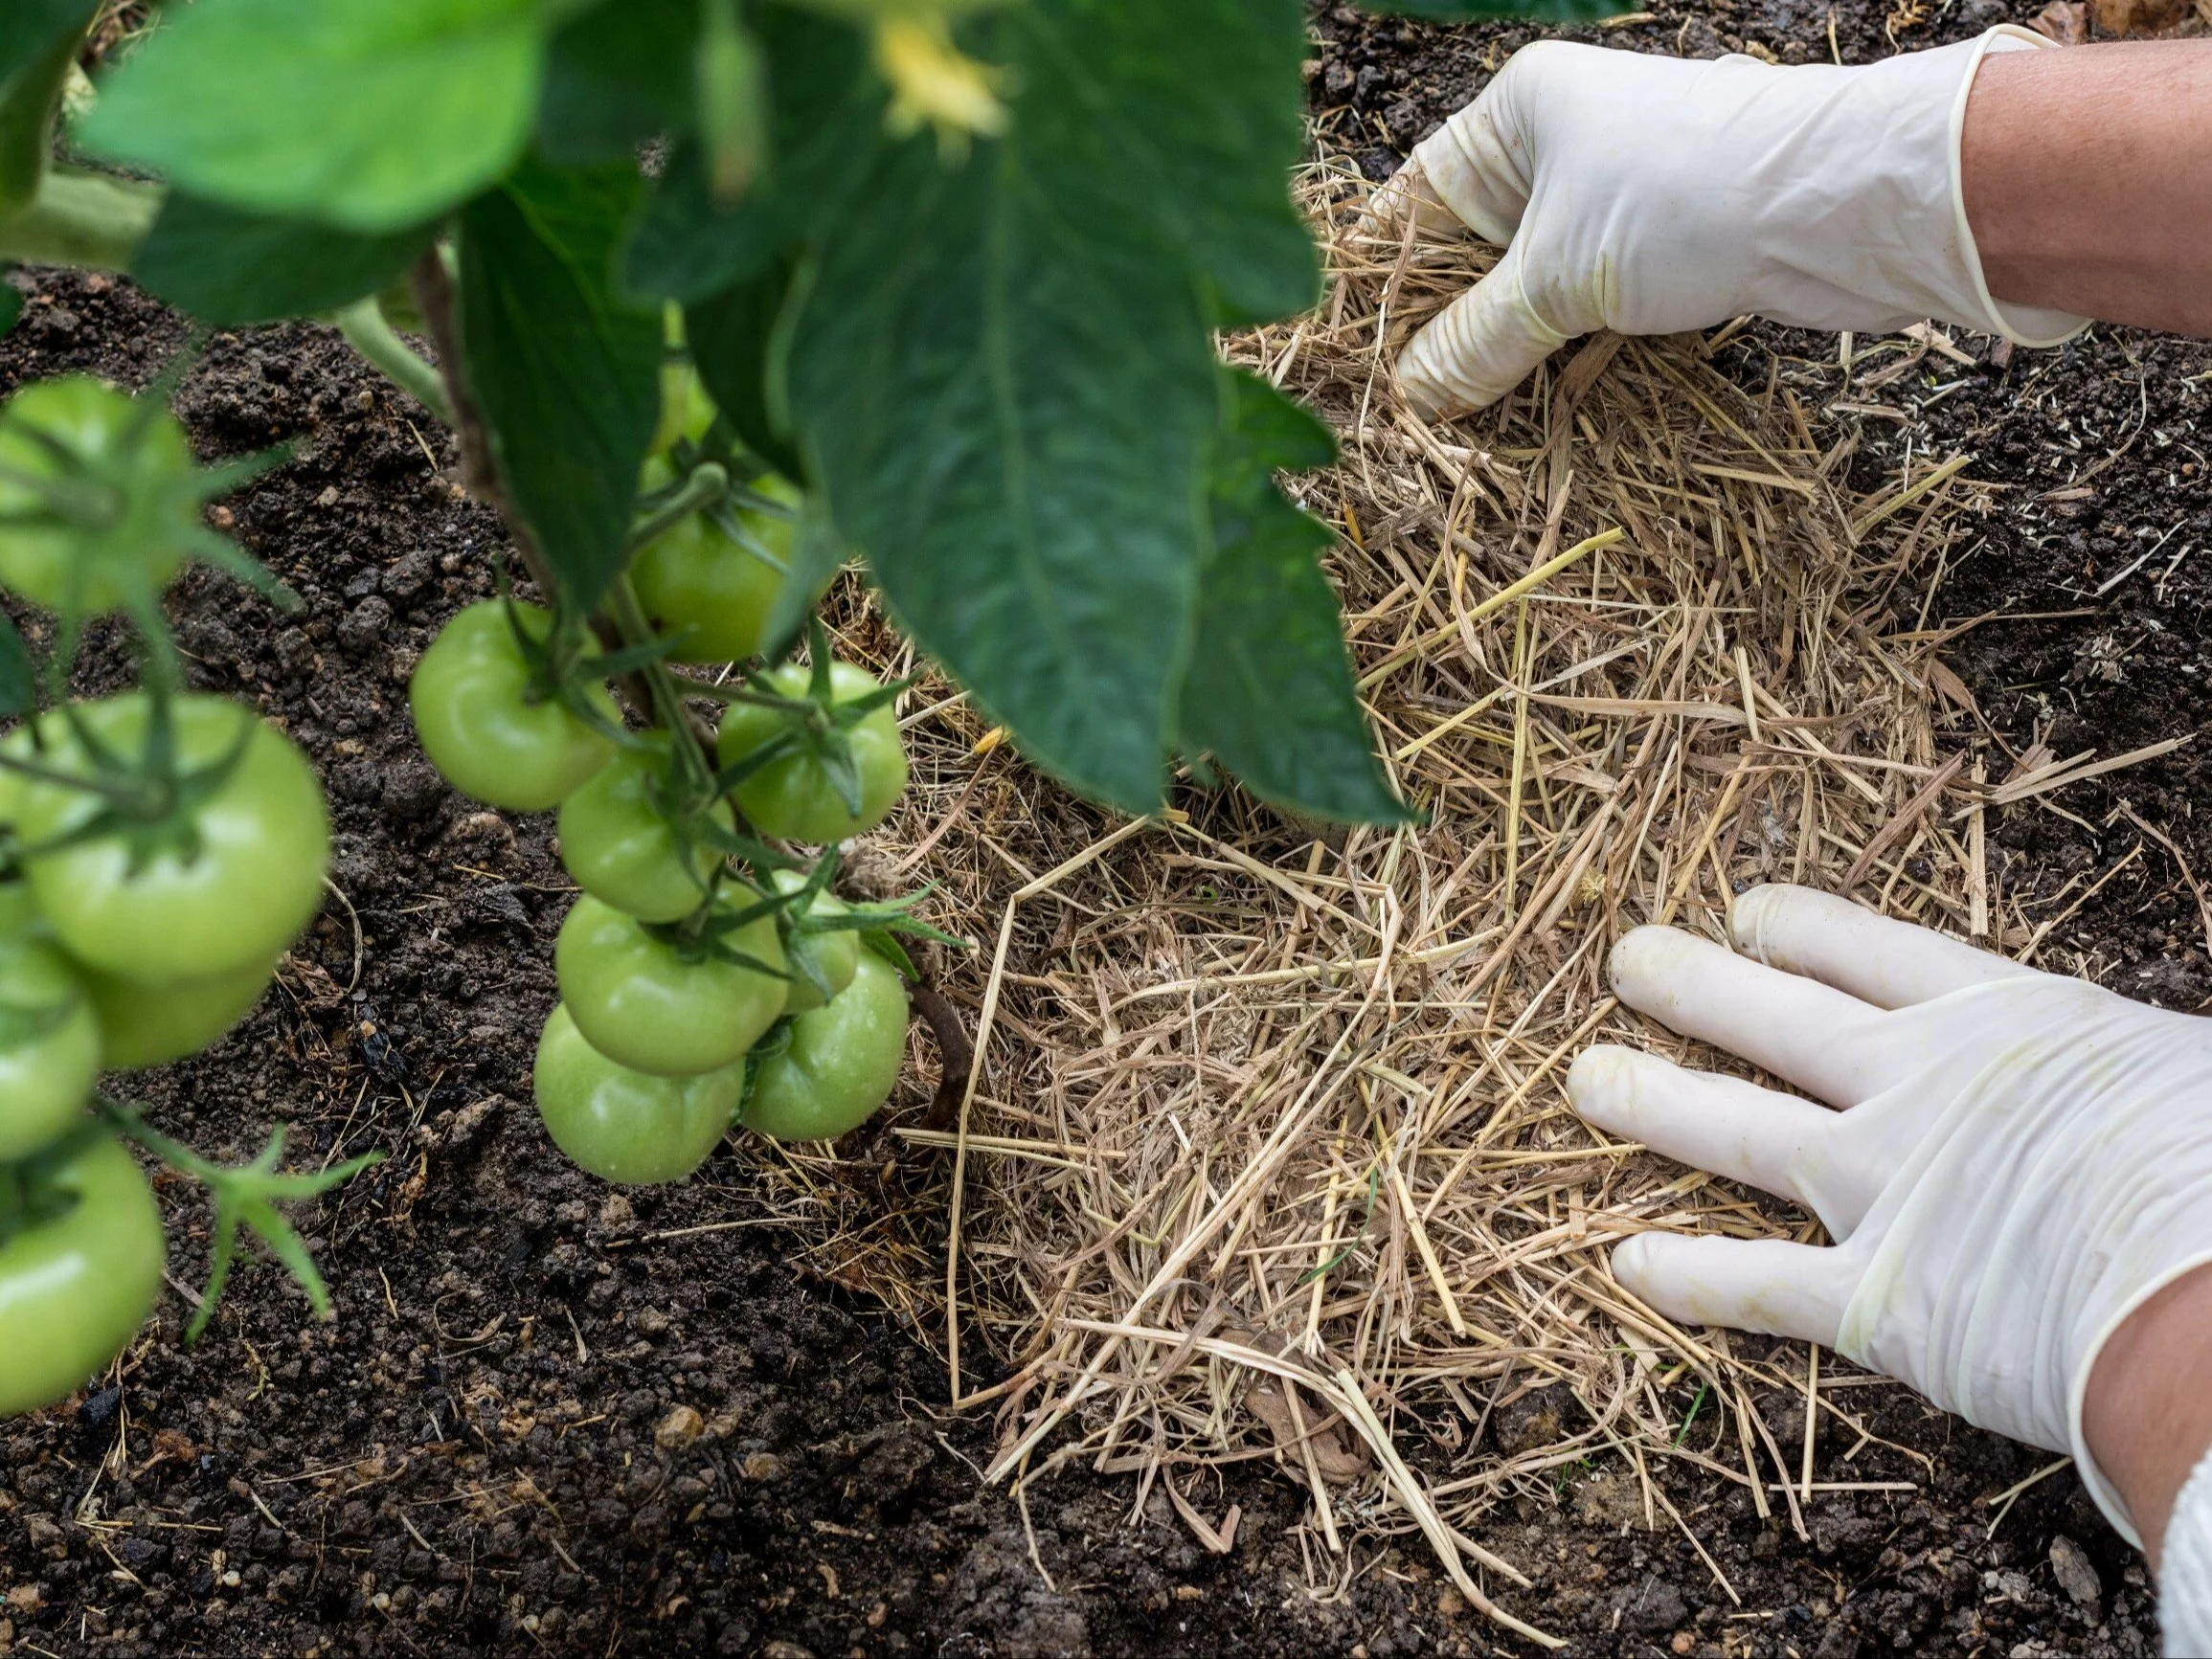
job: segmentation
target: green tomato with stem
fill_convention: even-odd
[[[744,1088],[743,1061],[717,1070],[684,1078],[651,1075],[621,1065],[593,1047],[578,1030],[565,1006],[557,1004],[541,1034],[533,1069],[533,1087],[540,1116],[556,1147],[587,1173],[619,1184],[656,1184],[681,1180],[695,1171],[728,1132]]]
[[[756,495],[789,507],[788,515],[733,503],[732,514],[752,544],[734,539],[722,526],[704,513],[693,513],[663,531],[637,552],[629,572],[636,594],[657,634],[676,640],[671,660],[688,663],[725,663],[750,658],[763,649],[763,631],[788,572],[800,491],[781,478],[767,475],[748,486]],[[647,461],[648,482],[665,484],[668,476],[665,462]]]
[[[909,1011],[905,986],[894,969],[874,952],[863,951],[849,984],[824,1006],[792,1020],[785,1045],[757,1059],[751,1092],[739,1118],[747,1127],[779,1139],[834,1140],[863,1123],[888,1100],[903,1065]]]
[[[84,990],[21,882],[0,886],[0,1165],[19,1160],[53,1143],[79,1120],[101,1064],[100,1030]]]
[[[669,738],[659,732],[646,735],[641,747],[621,751],[561,802],[557,819],[561,862],[585,893],[643,921],[662,923],[679,921],[705,901],[709,879],[724,855],[702,838],[685,846],[664,802],[672,781]],[[725,832],[734,832],[734,816],[726,800],[714,799],[704,815]]]
[[[136,597],[151,598],[172,579],[201,528],[194,462],[180,423],[167,411],[143,407],[130,393],[89,375],[72,374],[29,382],[0,405],[0,520],[10,521],[0,527],[0,582],[40,606],[87,617],[116,610]]]
[[[560,995],[576,1027],[595,1048],[624,1067],[657,1076],[694,1076],[736,1063],[781,1015],[785,1001],[784,958],[773,914],[760,916],[717,936],[720,946],[759,965],[753,966],[681,947],[646,930],[638,920],[588,895],[578,899],[560,930],[554,953]],[[738,887],[719,905],[724,916],[756,898],[749,889]]]
[[[440,773],[461,792],[489,806],[516,811],[542,811],[555,806],[602,767],[615,751],[613,740],[547,692],[514,635],[517,625],[532,642],[543,644],[552,628],[552,614],[539,607],[515,603],[493,599],[468,606],[450,619],[419,660],[410,680],[409,704],[421,746]],[[603,684],[593,682],[585,694],[606,725],[620,729],[621,715]]]
[[[0,1239],[0,1419],[40,1409],[69,1397],[119,1354],[149,1314],[160,1289],[168,1252],[160,1217],[150,1187],[128,1149],[105,1133],[87,1141],[42,1175],[40,1199],[67,1205],[43,1219],[19,1218],[22,1224]]]
[[[102,1069],[133,1069],[160,1065],[204,1050],[228,1033],[260,1000],[273,978],[276,957],[221,974],[148,986],[79,964],[76,968],[97,1021]]]
[[[839,928],[811,932],[803,929],[808,917],[831,917],[846,913],[848,907],[826,889],[816,895],[802,915],[793,907],[785,912],[793,927],[784,938],[785,954],[791,976],[784,1011],[788,1016],[812,1012],[845,990],[852,980],[862,948],[858,929]],[[776,871],[769,879],[780,893],[796,893],[803,888],[807,879],[797,871]]]
[[[864,833],[884,819],[907,784],[908,763],[892,705],[886,701],[845,730],[858,790],[858,812],[847,805],[815,737],[761,766],[735,785],[733,797],[754,826],[768,837],[804,843],[828,844]],[[726,769],[790,731],[793,726],[779,710],[738,702],[730,706],[717,738],[718,755]],[[881,690],[880,683],[859,667],[840,661],[831,664],[830,692],[832,706],[859,701]],[[788,663],[766,676],[777,693],[795,700],[806,698],[812,676],[806,666]]]
[[[28,778],[17,799],[27,885],[59,943],[72,956],[105,974],[153,986],[229,974],[270,963],[300,933],[320,908],[330,851],[330,826],[321,790],[308,760],[287,737],[239,703],[193,694],[169,702],[176,771],[174,782],[134,783],[127,797],[112,800],[92,790]],[[137,691],[78,708],[84,731],[112,757],[136,767],[148,751],[154,704]],[[50,717],[46,767],[73,778],[100,779],[94,755],[63,721]]]

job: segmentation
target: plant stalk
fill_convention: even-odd
[[[345,338],[357,353],[449,428],[456,426],[454,412],[440,371],[408,346],[388,322],[375,296],[371,294],[336,312],[336,323]]]

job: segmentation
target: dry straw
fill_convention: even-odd
[[[1332,559],[1379,745],[1427,828],[1341,833],[1290,824],[1227,793],[1188,800],[1193,818],[1132,823],[1103,818],[1027,773],[956,698],[924,684],[908,702],[918,785],[909,815],[855,861],[861,883],[936,878],[933,918],[978,940],[970,959],[939,958],[942,987],[981,1035],[960,1114],[943,1131],[899,1127],[857,1152],[763,1151],[762,1188],[818,1269],[898,1305],[943,1341],[958,1393],[997,1409],[996,1480],[1026,1481],[1072,1459],[1161,1488],[1203,1543],[1230,1548],[1236,1523],[1196,1470],[1261,1459],[1305,1489],[1316,1582],[1337,1578],[1355,1536],[1420,1532],[1468,1602],[1542,1643],[1510,1610],[1523,1574],[1483,1546],[1486,1516],[1569,1463],[1618,1456],[1651,1525],[1682,1525],[1653,1469],[1684,1459],[1793,1522],[1822,1481],[1806,1442],[1783,1447],[1752,1408],[1752,1385],[1812,1391],[1840,1418],[1850,1397],[1659,1317],[1610,1278],[1605,1246],[1637,1229],[1812,1237],[1804,1218],[1583,1127],[1560,1088],[1572,1055],[1600,1040],[1711,1062],[1609,998],[1603,962],[1624,929],[1656,921],[1718,934],[1730,890],[1763,880],[1809,882],[1964,934],[2002,923],[1981,862],[1980,782],[1933,740],[1929,629],[1883,639],[1888,590],[1967,533],[1956,465],[1930,458],[1862,494],[1845,484],[1851,439],[1822,434],[1786,388],[1738,388],[1711,366],[1712,339],[1591,340],[1492,412],[1433,427],[1408,414],[1387,371],[1398,345],[1487,265],[1474,243],[1383,239],[1356,229],[1366,187],[1342,168],[1316,167],[1303,185],[1327,244],[1327,297],[1315,314],[1230,341],[1230,354],[1324,413],[1343,439],[1342,465],[1293,485],[1343,535]],[[1526,1391],[1558,1384],[1573,1395],[1555,1444],[1505,1454],[1484,1425]],[[856,617],[846,643],[899,667],[888,633]],[[1682,1437],[1684,1391],[1702,1386],[1707,1417]]]

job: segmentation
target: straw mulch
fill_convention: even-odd
[[[1227,1548],[1237,1523],[1197,1470],[1257,1458],[1311,1493],[1303,1536],[1316,1586],[1342,1579],[1355,1536],[1421,1532],[1468,1602],[1542,1641],[1509,1611],[1522,1573],[1482,1547],[1486,1514],[1569,1463],[1619,1457],[1653,1526],[1682,1525],[1652,1469],[1686,1458],[1790,1519],[1836,1472],[1771,1435],[1746,1385],[1805,1387],[1716,1334],[1677,1331],[1612,1281],[1605,1247],[1639,1228],[1815,1237],[1805,1218],[1585,1129],[1560,1087],[1573,1054],[1602,1040],[1712,1063],[1611,999],[1603,963],[1622,930],[1654,920],[1718,934],[1730,890],[1763,880],[1813,883],[1965,935],[2010,932],[1984,873],[1980,770],[1934,740],[1930,695],[1966,696],[1931,657],[1932,632],[1894,632],[1884,597],[1901,577],[1964,549],[1975,498],[1955,461],[1930,456],[1864,495],[1845,487],[1850,440],[1819,433],[1786,388],[1748,394],[1711,368],[1715,338],[1589,341],[1496,411],[1431,429],[1402,409],[1385,368],[1405,337],[1487,264],[1477,244],[1381,241],[1355,229],[1366,188],[1344,169],[1317,167],[1306,184],[1331,274],[1318,313],[1230,342],[1230,351],[1323,413],[1343,438],[1342,465],[1293,486],[1343,536],[1332,559],[1380,748],[1429,827],[1396,832],[1293,826],[1226,792],[1185,800],[1193,818],[1131,823],[1095,814],[1026,771],[941,684],[909,697],[917,783],[909,815],[854,861],[862,885],[940,883],[928,913],[980,947],[937,963],[982,1053],[955,1125],[933,1132],[907,1116],[861,1155],[762,1151],[758,1179],[818,1269],[892,1300],[943,1341],[957,1394],[998,1413],[996,1478],[1027,1481],[1072,1458],[1135,1475],[1137,1503],[1159,1486],[1202,1542]],[[1563,1382],[1579,1403],[1553,1446],[1505,1456],[1483,1430],[1520,1394]],[[846,643],[900,668],[888,634],[860,619]],[[1703,1384],[1697,1433],[1679,1436],[1687,1392]],[[1849,1422],[1849,1394],[1820,1403]]]

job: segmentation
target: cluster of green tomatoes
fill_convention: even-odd
[[[775,1137],[827,1140],[857,1127],[889,1098],[904,1061],[909,962],[892,934],[932,932],[898,906],[846,905],[832,892],[837,844],[880,823],[906,787],[908,765],[892,706],[898,689],[830,655],[819,622],[810,627],[810,662],[769,662],[767,631],[789,576],[800,495],[736,448],[687,370],[673,384],[671,431],[643,470],[639,537],[610,598],[589,618],[500,596],[457,614],[420,658],[409,695],[419,742],[449,783],[481,802],[512,811],[556,811],[559,857],[581,892],[560,927],[554,959],[560,998],[540,1035],[532,1077],[538,1110],[554,1144],[590,1174],[629,1185],[679,1180],[692,1173],[737,1122]],[[606,685],[618,677],[653,725],[628,728]],[[704,702],[722,710],[714,730],[694,711]]]
[[[283,952],[320,908],[331,841],[323,795],[308,761],[286,735],[240,703],[185,692],[160,612],[160,593],[189,557],[247,571],[245,557],[201,526],[200,507],[238,475],[193,466],[182,432],[158,396],[136,398],[87,376],[67,376],[28,385],[0,411],[0,583],[56,617],[56,648],[38,664],[12,625],[0,618],[0,692],[16,723],[0,740],[0,1417],[63,1399],[122,1349],[148,1314],[161,1285],[167,1248],[157,1204],[125,1137],[210,1184],[224,1206],[207,1307],[212,1310],[241,1222],[292,1260],[305,1254],[269,1201],[320,1189],[338,1177],[285,1177],[274,1173],[281,1144],[241,1171],[211,1165],[96,1091],[101,1072],[164,1064],[210,1045],[259,1001]],[[142,687],[94,701],[69,700],[60,682],[84,620],[114,612],[133,622],[141,641]],[[305,1281],[321,1306],[322,1287],[308,1263]]]

